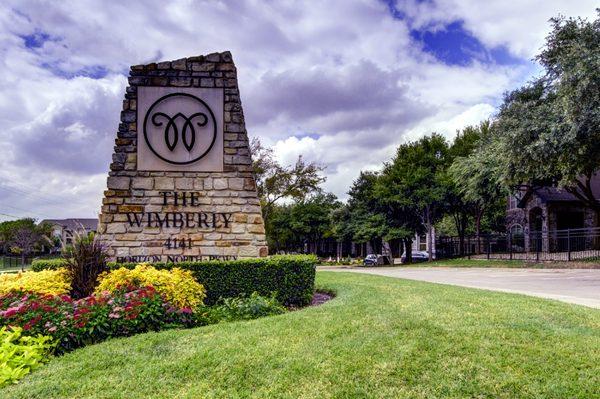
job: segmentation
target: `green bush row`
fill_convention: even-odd
[[[64,266],[65,264],[65,260],[61,258],[55,258],[53,259],[33,259],[31,266],[31,270],[38,272],[44,270],[55,270]]]
[[[211,261],[168,263],[155,263],[151,265],[158,269],[169,269],[176,267],[192,271],[196,280],[205,286],[207,293],[205,304],[211,305],[217,302],[219,298],[228,298],[255,293],[267,297],[276,292],[276,299],[286,305],[304,306],[311,302],[314,288],[315,270],[317,258],[311,255],[279,255],[266,258],[245,259],[226,261]],[[55,269],[61,267],[64,261],[57,259],[51,260],[35,260],[32,265],[32,270]],[[134,268],[137,263],[126,263],[120,264],[110,263],[109,267],[113,269],[121,267]]]

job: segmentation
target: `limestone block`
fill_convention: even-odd
[[[174,178],[168,177],[156,177],[155,179],[154,188],[155,188],[159,190],[173,190],[175,186],[174,185]]]
[[[175,188],[179,190],[179,189],[184,190],[190,190],[194,189],[194,179],[192,178],[182,177],[180,178],[176,178],[175,181]]]
[[[260,224],[257,224],[253,225],[248,225],[247,231],[251,233],[264,234],[265,232],[264,225]]]
[[[243,257],[257,257],[260,255],[260,251],[258,247],[252,246],[241,246],[243,247],[238,247],[238,256]]]
[[[229,181],[229,188],[232,190],[236,190],[240,191],[243,190],[244,186],[244,179],[240,178],[230,178]]]
[[[128,190],[130,186],[130,180],[132,180],[128,177],[122,177],[110,176],[107,180],[107,185],[109,189],[122,190]]]
[[[126,228],[124,224],[116,223],[110,223],[112,224],[108,224],[106,229],[106,233],[110,234],[115,233],[124,233],[126,232]]]
[[[149,190],[153,189],[154,182],[153,178],[140,177],[136,177],[132,179],[131,183],[131,187],[134,189],[142,189]]]
[[[213,189],[216,190],[223,190],[228,188],[228,183],[226,179],[224,178],[218,178],[213,180]]]

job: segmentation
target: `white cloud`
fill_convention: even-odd
[[[569,17],[578,16],[591,19],[595,19],[598,2],[594,0],[579,0],[575,1],[553,0],[490,1],[466,0],[439,0],[423,2],[416,0],[400,0],[397,4],[398,8],[406,12],[409,17],[413,27],[420,28],[441,29],[445,24],[455,21],[463,21],[465,27],[484,44],[488,47],[506,46],[514,55],[530,60],[539,50],[542,46],[546,35],[550,30],[549,20],[560,15]]]
[[[409,30],[416,27],[440,28],[445,24],[458,19],[486,46],[506,45],[518,57],[530,58],[548,30],[547,19],[561,12],[571,15],[593,15],[589,2],[503,2],[486,2],[485,7],[472,1],[398,2],[408,18],[395,20],[384,2],[373,0],[352,0],[296,2],[236,1],[144,1],[110,2],[88,0],[75,2],[11,1],[0,5],[0,119],[4,125],[0,138],[0,213],[53,217],[91,217],[99,211],[129,65],[179,58],[216,51],[231,50],[237,65],[248,132],[274,148],[281,159],[292,163],[298,154],[328,165],[326,188],[342,196],[361,169],[376,168],[393,154],[397,144],[436,130],[449,136],[457,129],[491,115],[503,92],[525,81],[535,70],[531,63],[513,67],[473,62],[466,66],[448,66],[438,61],[412,41]],[[26,47],[24,36],[38,42],[34,48]],[[99,73],[94,78],[75,75]]]

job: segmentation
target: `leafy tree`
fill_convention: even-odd
[[[53,244],[50,238],[52,227],[47,224],[36,224],[35,220],[30,218],[22,219],[0,223],[0,238],[4,244],[5,250],[12,250],[16,249],[21,255],[22,264],[24,264],[27,256],[32,253],[35,249],[44,244]]]
[[[449,174],[453,187],[449,198],[455,198],[450,210],[456,219],[460,219],[461,211],[473,217],[475,235],[479,243],[482,230],[482,224],[486,216],[493,227],[498,227],[496,214],[500,211],[504,218],[504,207],[505,199],[508,194],[502,183],[502,171],[496,157],[495,152],[486,150],[490,146],[491,134],[491,125],[489,121],[484,121],[478,126],[465,128],[459,138],[470,137],[466,146],[462,145],[458,138],[452,146],[451,151],[455,157],[449,170]],[[458,220],[456,224],[461,243],[461,252],[467,225],[459,225]]]
[[[443,216],[447,191],[447,182],[445,172],[450,158],[448,152],[448,144],[442,136],[434,133],[415,142],[401,145],[392,161],[385,166],[376,188],[376,197],[386,211],[386,218],[389,224],[387,238],[402,237],[408,249],[412,243],[412,234],[427,232],[431,233],[433,224]],[[407,261],[410,260],[410,250],[407,251]],[[428,256],[432,259],[431,249]]]
[[[326,180],[321,174],[325,167],[312,162],[307,163],[300,155],[294,165],[290,166],[282,166],[274,157],[272,149],[264,147],[256,137],[251,143],[251,151],[253,159],[253,170],[257,184],[257,191],[262,203],[264,217],[267,219],[272,208],[275,203],[283,199],[302,200],[308,196],[319,191],[319,185]]]
[[[271,208],[270,217],[265,220],[265,226],[267,233],[267,238],[270,251],[274,253],[278,253],[282,251],[287,252],[301,252],[301,241],[291,229],[291,210],[294,204],[286,204],[282,205],[274,204]]]
[[[361,171],[358,178],[354,181],[348,193],[349,197],[347,207],[348,211],[347,220],[348,224],[345,228],[346,233],[354,242],[361,243],[369,243],[372,248],[376,248],[379,241],[386,231],[386,222],[385,217],[380,211],[381,207],[375,195],[375,186],[379,178],[378,174],[374,172],[365,172]]]
[[[309,253],[316,253],[319,243],[324,239],[333,237],[332,213],[342,205],[332,193],[327,194],[319,193],[304,200],[299,201],[292,206],[291,211],[291,229],[297,236],[302,238],[303,243],[307,244]]]
[[[270,247],[276,252],[280,251],[293,252],[303,252],[306,245],[308,253],[316,253],[319,243],[323,240],[334,236],[333,229],[333,213],[342,205],[333,194],[318,193],[306,199],[283,205],[274,205],[271,216],[268,237]]]
[[[454,222],[456,233],[459,237],[461,254],[462,254],[464,239],[472,217],[476,220],[476,224],[481,220],[481,216],[483,212],[479,202],[466,198],[462,192],[463,184],[462,180],[448,173],[445,182],[447,186],[446,197],[446,211]],[[484,121],[478,126],[469,126],[458,132],[456,137],[449,149],[449,163],[458,158],[469,156],[476,148],[480,139],[488,134],[490,125],[490,121]]]
[[[511,188],[521,187],[532,188],[542,185],[557,185],[564,188],[590,207],[600,210],[600,203],[591,186],[591,181],[600,166],[600,18],[590,22],[584,19],[552,18],[553,29],[547,38],[545,46],[537,58],[545,71],[544,75],[530,83],[506,95],[494,127],[495,143],[486,149],[491,153],[483,158],[497,157],[497,168],[502,171],[502,179]]]

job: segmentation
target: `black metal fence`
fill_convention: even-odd
[[[34,256],[28,256],[24,259],[20,256],[14,256],[0,255],[0,271],[8,269],[13,270],[19,269],[23,269],[29,266],[33,260]]]
[[[545,231],[534,231],[515,234],[511,233],[501,234],[486,234],[479,237],[440,237],[436,239],[436,258],[447,258],[467,256],[479,258],[542,261],[556,261],[591,260],[600,259],[600,228],[586,228],[582,229],[576,229]]]

